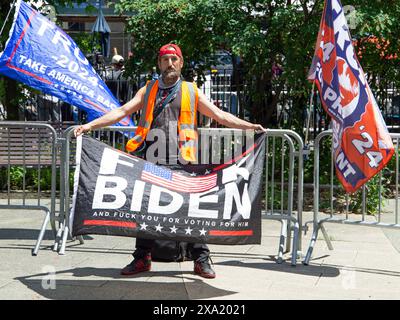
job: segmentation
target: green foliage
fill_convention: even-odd
[[[0,101],[2,101],[4,99],[5,95],[6,88],[5,87],[4,79],[1,79],[0,77]]]
[[[252,119],[270,127],[273,114],[285,88],[291,90],[285,94],[293,103],[291,109],[293,121],[289,124],[290,128],[302,133],[301,113],[308,100],[311,86],[306,77],[314,52],[324,1],[320,0],[289,1],[285,0],[267,1],[233,0],[173,0],[169,1],[153,0],[121,0],[116,6],[116,10],[121,13],[129,11],[136,13],[128,20],[127,31],[131,32],[135,40],[133,51],[134,55],[130,62],[130,71],[136,74],[147,72],[157,64],[157,49],[162,45],[171,41],[182,46],[185,61],[194,61],[207,60],[216,49],[224,48],[243,59],[250,97],[249,109]],[[343,6],[350,5],[356,9],[346,17],[355,21],[355,29],[350,30],[354,39],[362,39],[371,35],[387,40],[388,44],[385,48],[385,54],[399,53],[400,5],[400,0],[382,1],[363,1],[342,1]],[[392,81],[399,82],[398,69],[400,54],[396,59],[386,60],[381,57],[381,50],[377,50],[376,45],[368,45],[360,63],[368,77],[379,102],[383,102],[386,85]],[[278,77],[274,75],[272,67],[277,64],[283,67],[284,73]],[[200,75],[208,65],[198,65],[196,72]]]
[[[295,104],[302,110],[310,88],[306,78],[306,72],[311,62],[323,4],[317,0],[311,11],[308,7],[284,1],[265,2],[230,0],[206,0],[142,1],[122,0],[115,8],[120,12],[132,11],[136,13],[128,21],[127,30],[132,33],[135,39],[133,50],[134,55],[130,65],[132,72],[137,74],[151,69],[156,63],[157,50],[161,45],[171,41],[182,46],[185,61],[208,61],[214,51],[223,48],[242,58],[245,69],[245,76],[249,84],[248,88],[251,99],[250,113],[253,121],[270,124],[273,114],[285,85],[290,85]],[[274,76],[272,66],[279,63],[286,70],[281,77]],[[201,74],[207,66],[207,65],[197,65],[196,73]],[[309,5],[311,1],[302,1]]]
[[[157,51],[160,46],[168,42],[174,42],[182,46],[186,67],[184,73],[189,74],[188,62],[195,62],[195,71],[202,80],[202,75],[211,63],[210,57],[218,49],[224,48],[241,57],[244,63],[245,78],[247,79],[249,99],[248,106],[252,121],[259,122],[270,127],[274,112],[284,93],[286,98],[292,100],[290,128],[302,133],[301,113],[308,100],[311,86],[306,77],[313,55],[324,3],[322,0],[289,1],[285,0],[265,1],[239,0],[120,0],[115,5],[116,12],[122,13],[133,12],[128,19],[126,29],[133,34],[133,56],[128,62],[127,71],[137,76],[150,71],[157,63]],[[356,2],[348,0],[342,0],[343,6],[350,5],[356,9],[346,16],[357,27],[351,30],[352,37],[357,40],[357,51],[362,55],[360,61],[380,105],[383,106],[387,93],[385,89],[390,82],[400,83],[398,75],[400,41],[398,35],[400,31],[400,0],[378,1],[361,0]],[[90,41],[77,35],[77,41],[84,52],[90,52]],[[273,74],[273,65],[280,65],[284,72],[279,77]],[[62,1],[52,0],[49,4],[71,6],[73,1]],[[3,9],[0,13],[0,19],[5,16],[9,2],[1,1]],[[372,36],[382,41],[380,47],[366,40]],[[394,55],[393,59],[385,59],[389,55]]]
[[[218,18],[212,15],[219,15],[223,6],[222,1],[204,1],[200,0],[190,1],[184,0],[162,1],[145,0],[143,1],[123,1],[116,4],[115,8],[120,12],[131,11],[135,13],[128,21],[127,30],[132,33],[135,39],[132,49],[134,55],[130,62],[130,67],[132,72],[137,75],[143,72],[147,72],[157,65],[157,58],[158,48],[169,42],[175,42],[183,48],[184,60],[187,62],[205,60],[212,52],[217,45],[215,40],[215,33],[211,31],[214,21]]]
[[[400,84],[400,80],[398,71],[400,55],[400,43],[398,35],[400,31],[400,27],[398,23],[400,15],[400,1],[395,0],[385,1],[364,1],[366,0],[355,3],[351,3],[351,1],[342,1],[346,4],[353,5],[355,9],[352,15],[355,21],[356,30],[351,30],[353,38],[357,39],[356,51],[361,64],[367,75],[368,81],[380,106],[384,108],[384,101],[386,98],[388,85],[393,83],[397,88]]]
[[[363,194],[362,188],[353,194],[346,195],[345,191],[339,182],[334,183],[333,196],[330,189],[320,185],[319,196],[319,207],[321,211],[331,212],[331,206],[333,205],[334,213],[344,213],[347,209],[349,213],[362,213],[363,207],[362,208]],[[390,192],[390,188],[387,183],[387,181],[383,177],[381,185],[379,182],[379,174],[370,180],[365,186],[365,213],[372,215],[379,213],[379,208],[384,209],[385,199],[389,197]],[[313,197],[310,201],[314,201]],[[380,193],[381,199],[379,196]]]
[[[7,178],[7,172],[6,168],[0,168],[0,191],[3,190],[5,190],[7,186],[8,181]]]
[[[40,170],[40,177],[36,169],[35,172],[36,174],[33,175],[33,186],[35,189],[39,189],[39,184],[40,186],[40,190],[51,190],[51,183],[52,173],[50,168],[48,168]]]
[[[74,171],[73,171],[69,173],[69,182],[70,192],[73,192],[74,180]]]
[[[321,140],[320,144],[319,155],[317,162],[319,167],[319,179],[320,185],[327,185],[331,183],[331,175],[333,163],[332,162],[332,150],[331,146],[332,144],[332,137],[326,137]],[[314,180],[314,149],[310,153],[308,160],[304,162],[304,181],[311,184]],[[333,182],[336,186],[339,182],[335,174],[334,173]]]
[[[366,213],[373,215],[379,213],[379,207],[384,208],[384,200],[387,195],[389,190],[388,188],[387,181],[383,176],[380,184],[380,178],[379,174],[375,176],[365,184],[365,198],[366,196],[365,209]],[[362,213],[362,204],[363,194],[362,189],[350,196],[349,209],[350,212],[358,213]],[[381,194],[381,199],[379,198],[379,194]]]
[[[93,52],[93,50],[100,50],[100,42],[93,38],[95,37],[99,37],[99,35],[98,34],[94,35],[89,33],[81,32],[79,33],[75,33],[70,35],[73,39],[79,48],[85,55],[89,54]]]
[[[13,166],[9,168],[5,167],[0,168],[0,191],[15,190],[22,190],[24,189],[28,192],[49,191],[51,190],[52,172],[51,167],[45,167],[40,169],[36,168],[19,166]],[[56,171],[56,190],[59,190],[60,182],[60,173],[58,168]],[[10,186],[8,186],[8,173],[10,176]],[[72,172],[71,175],[73,177],[74,172]],[[25,188],[24,185],[24,179],[25,181]]]
[[[6,94],[6,87],[4,79],[0,78],[0,105],[4,105]],[[4,115],[0,109],[0,120],[5,120],[5,113]]]
[[[288,209],[288,198],[289,194],[286,187],[282,189],[282,185],[277,183],[272,184],[271,182],[268,186],[267,195],[267,202],[268,210],[274,209],[274,212],[279,212],[280,210],[287,211]],[[263,195],[264,193],[265,195],[265,189],[264,191]]]
[[[24,177],[26,173],[26,169],[16,166],[14,166],[10,168],[10,180],[11,188],[16,187],[22,185]]]
[[[290,163],[292,163],[294,175],[293,180],[294,185],[293,186],[295,194],[296,194],[298,179],[297,171],[298,173],[298,160],[295,156],[293,163],[290,157],[290,149],[289,144],[285,140],[278,138],[268,138],[268,141],[266,151],[266,169],[264,172],[263,181],[268,181],[268,183],[263,183],[263,195],[267,194],[268,208],[270,211],[272,204],[275,211],[284,210],[284,211],[288,209],[289,187],[289,181]],[[297,208],[297,198],[296,195],[293,199],[294,208]],[[298,147],[295,143],[293,151],[298,149]]]
[[[324,137],[321,141],[319,158],[317,164],[319,167],[319,182],[320,186],[319,193],[320,194],[319,205],[322,210],[330,210],[333,197],[334,210],[338,212],[344,212],[346,209],[346,194],[337,177],[333,166],[333,181],[331,181],[332,177],[332,172],[331,137]],[[379,207],[384,208],[384,200],[394,196],[393,191],[395,187],[396,157],[395,154],[388,165],[383,169],[381,174],[378,174],[365,184],[366,202],[365,212],[368,214],[377,214]],[[362,201],[363,197],[362,188],[355,193],[348,196],[348,208],[349,212],[358,213],[362,213]],[[308,160],[304,162],[304,183],[314,183],[314,151],[311,151]],[[307,199],[306,194],[308,192],[311,198],[307,200],[313,202],[313,190],[304,189],[305,199]],[[333,196],[331,193],[330,188],[331,182],[334,187]],[[310,203],[305,204],[310,206]],[[379,197],[381,194],[381,200]]]

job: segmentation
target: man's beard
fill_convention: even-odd
[[[172,69],[168,69],[163,72],[162,73],[162,77],[163,81],[166,85],[170,85],[174,84],[179,78],[180,76],[180,71],[179,71]]]

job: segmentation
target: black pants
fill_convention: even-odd
[[[187,249],[190,253],[193,260],[199,262],[208,260],[210,252],[208,247],[206,244],[198,243],[188,243]],[[136,249],[133,254],[133,258],[139,259],[150,253],[153,246],[155,240],[151,239],[136,238]]]

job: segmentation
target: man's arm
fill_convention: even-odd
[[[259,124],[254,124],[241,119],[231,114],[220,109],[208,100],[206,96],[200,90],[199,92],[198,111],[204,115],[215,120],[219,123],[227,127],[246,130],[247,129],[267,131]]]
[[[116,109],[112,110],[101,117],[94,120],[86,124],[80,126],[75,129],[74,133],[76,137],[88,131],[108,126],[118,122],[127,116],[142,109],[144,101],[144,95],[147,87],[143,87],[136,93],[135,97],[121,107]]]

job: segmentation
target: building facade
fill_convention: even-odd
[[[98,14],[98,10],[100,7],[111,30],[110,37],[110,52],[109,57],[104,57],[108,63],[114,53],[113,48],[117,48],[117,53],[127,59],[132,46],[132,38],[130,34],[125,32],[125,26],[126,20],[130,17],[127,15],[120,15],[116,13],[114,6],[116,1],[107,1],[89,0],[84,3],[78,4],[75,2],[72,7],[56,6],[56,16],[58,23],[60,23],[63,29],[72,37],[77,34],[82,33],[90,34]]]

